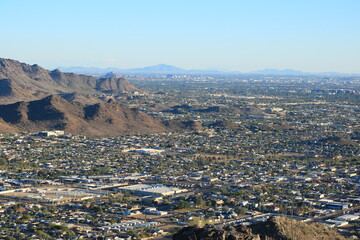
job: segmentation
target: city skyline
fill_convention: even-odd
[[[51,70],[59,66],[67,67],[76,66],[104,68],[108,67],[123,68],[135,68],[163,64],[167,64],[186,69],[214,69],[232,71],[249,72],[264,69],[294,69],[306,72],[330,72],[359,73],[360,47],[358,43],[360,39],[360,18],[356,11],[360,5],[359,1],[348,1],[344,3],[336,1],[302,1],[297,3],[282,1],[254,1],[250,3],[245,1],[198,1],[194,2],[186,1],[136,1],[130,2],[109,0],[101,3],[94,1],[64,1],[57,3],[40,0],[24,2],[0,2],[4,18],[2,23],[3,37],[0,41],[2,58],[9,58],[32,64],[39,64]]]

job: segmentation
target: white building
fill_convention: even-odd
[[[126,186],[118,188],[118,190],[120,190],[130,192],[135,195],[142,196],[155,196],[153,197],[160,196],[166,196],[173,195],[179,193],[185,192],[189,191],[186,189],[182,189],[169,187],[159,184],[150,184],[152,185],[146,184],[138,184],[134,185]]]

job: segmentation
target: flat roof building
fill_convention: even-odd
[[[179,193],[185,192],[189,191],[186,189],[182,189],[169,187],[159,184],[137,184],[135,185],[128,186],[117,188],[120,190],[124,191],[131,192],[135,195],[142,196],[166,196],[173,195]]]
[[[350,205],[346,204],[335,202],[331,202],[326,204],[326,208],[332,209],[339,210],[347,209],[349,206]]]

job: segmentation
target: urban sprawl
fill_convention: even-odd
[[[136,76],[128,75],[129,79],[146,92],[133,95],[124,93],[100,96],[104,98],[112,98],[161,119],[178,119],[195,122],[197,127],[190,129],[157,133],[95,138],[69,134],[63,131],[45,131],[34,133],[4,134],[0,135],[0,237],[8,239],[130,239],[142,238],[161,239],[167,238],[184,226],[209,224],[222,225],[248,224],[265,220],[274,215],[281,215],[307,222],[318,222],[337,229],[345,236],[359,235],[360,199],[359,189],[360,137],[360,78],[345,76],[294,76],[280,77],[223,75],[152,75]]]

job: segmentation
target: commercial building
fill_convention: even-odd
[[[348,204],[346,204],[335,202],[331,202],[326,204],[326,208],[332,209],[339,210],[347,209],[349,207]]]
[[[118,190],[123,191],[129,192],[135,195],[142,196],[155,196],[153,197],[166,196],[173,195],[179,193],[185,192],[189,191],[186,189],[182,189],[169,187],[159,184],[137,184],[135,185],[127,186],[118,188]]]

